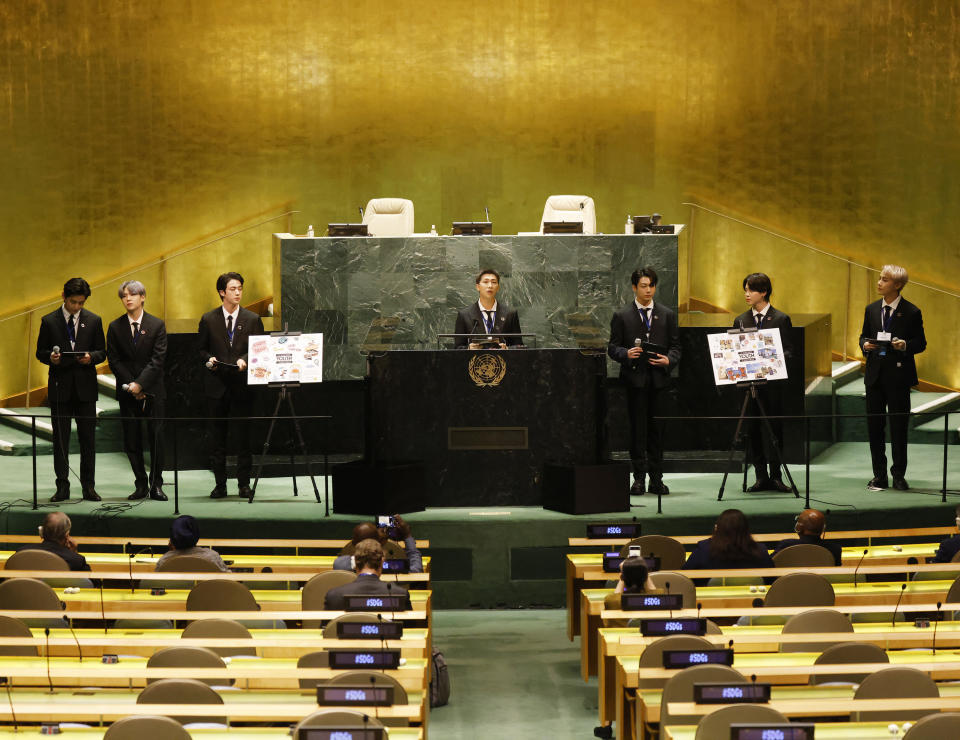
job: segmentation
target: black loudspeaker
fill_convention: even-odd
[[[544,465],[543,485],[543,508],[570,514],[594,514],[612,512],[628,512],[630,508],[629,494],[630,486],[630,465],[625,462],[612,462],[607,464],[573,466],[549,464]]]
[[[355,514],[375,516],[381,514],[406,513],[425,510],[425,489],[426,477],[424,464],[418,462],[378,463],[372,464],[362,460],[332,466],[333,498],[333,512],[339,514]]]

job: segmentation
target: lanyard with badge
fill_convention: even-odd
[[[892,323],[893,311],[891,306],[885,304],[882,309],[881,323],[882,327],[881,331],[877,331],[876,342],[881,345],[879,355],[881,357],[886,356],[887,349],[892,340],[892,336],[890,329]]]

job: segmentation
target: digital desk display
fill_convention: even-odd
[[[628,524],[588,524],[586,528],[586,538],[591,539],[620,538],[627,538],[632,539],[640,536],[641,526],[639,523],[630,523]]]
[[[349,685],[343,684],[341,685],[317,685],[317,704],[323,706],[344,706],[348,705],[363,706],[391,706],[394,701],[394,686]]]
[[[345,611],[402,611],[407,610],[407,601],[406,597],[398,595],[381,595],[349,595],[345,596]]]
[[[400,651],[391,649],[383,650],[356,650],[330,649],[329,654],[329,666],[333,669],[355,669],[359,668],[384,669],[394,669],[398,667],[400,662]]]
[[[693,690],[694,703],[703,704],[767,703],[770,701],[771,684],[767,683],[695,683]]]
[[[814,723],[782,723],[778,724],[740,723],[732,723],[730,727],[730,740],[814,740]]]
[[[641,619],[640,624],[640,633],[645,636],[662,636],[676,634],[703,635],[706,633],[706,618],[688,618],[684,619]]]
[[[614,573],[619,572],[621,563],[630,556],[623,556],[618,552],[603,553],[602,568],[604,572]],[[660,558],[656,557],[649,558],[645,557],[644,559],[649,572],[655,572],[660,570]]]
[[[371,728],[367,729],[351,728],[332,728],[302,728],[297,731],[297,740],[386,740],[387,735],[383,728]]]
[[[664,650],[663,655],[663,667],[667,669],[680,669],[696,665],[711,664],[732,665],[735,652],[731,649],[709,649],[707,650]]]
[[[398,639],[403,635],[403,622],[385,621],[373,623],[347,622],[337,622],[337,637],[345,639],[370,639],[375,640]]]
[[[652,610],[680,610],[683,605],[683,595],[678,593],[672,594],[628,593],[622,593],[621,598],[621,609],[627,611]]]
[[[395,559],[385,559],[382,563],[382,569],[384,573],[399,574],[405,574],[409,573],[409,561],[404,558],[399,558]]]

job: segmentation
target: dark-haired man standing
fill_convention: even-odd
[[[101,498],[95,491],[95,459],[96,402],[98,394],[96,366],[106,358],[105,343],[101,318],[83,307],[91,292],[89,284],[83,278],[72,278],[64,284],[62,293],[63,305],[42,318],[37,343],[36,358],[49,367],[48,394],[54,440],[54,464],[56,479],[56,492],[50,501],[57,502],[68,500],[70,488],[68,452],[71,420],[75,418],[80,449],[80,479],[83,499],[100,502]]]
[[[631,494],[652,493],[666,496],[670,489],[662,482],[662,427],[654,417],[660,414],[662,392],[669,386],[671,369],[678,363],[681,355],[677,317],[671,309],[654,301],[658,277],[654,268],[648,266],[633,272],[630,280],[635,300],[615,312],[611,320],[608,355],[620,365],[620,377],[626,389],[631,436],[631,459],[634,476]],[[649,343],[666,349],[668,354],[645,355],[642,345]],[[650,478],[647,486],[645,476]]]
[[[149,497],[154,500],[166,501],[167,497],[162,489],[163,478],[162,429],[165,405],[164,366],[167,349],[165,321],[144,311],[146,288],[140,281],[132,280],[123,283],[117,291],[126,313],[111,322],[107,331],[107,357],[116,379],[116,396],[121,410],[124,448],[135,477],[135,490],[127,499],[137,500]],[[151,466],[148,480],[144,462],[141,419],[146,419]]]
[[[227,494],[226,451],[229,428],[234,425],[237,433],[237,476],[239,495],[249,499],[252,462],[250,434],[250,422],[244,418],[251,416],[252,406],[251,393],[246,380],[248,337],[264,333],[263,323],[257,314],[241,307],[244,279],[238,272],[227,272],[218,277],[216,287],[223,305],[205,314],[199,322],[198,339],[200,358],[207,370],[204,384],[212,441],[211,464],[216,483],[210,498],[224,498]],[[233,421],[227,417],[237,417]]]
[[[770,490],[786,492],[792,491],[782,480],[782,452],[783,424],[781,419],[769,419],[774,439],[770,439],[759,415],[760,411],[756,402],[751,399],[747,411],[752,418],[747,422],[751,451],[751,458],[757,480],[746,491],[751,492]],[[770,303],[772,284],[770,279],[765,273],[752,273],[744,278],[742,285],[745,299],[749,309],[735,319],[733,326],[740,329],[779,329],[786,360],[791,354],[788,331],[793,327],[789,315],[774,308]],[[763,386],[758,389],[758,396],[768,416],[780,416],[783,408],[782,392],[779,387]]]
[[[505,304],[497,301],[497,294],[500,288],[500,276],[496,271],[487,269],[480,272],[475,281],[479,296],[478,302],[459,310],[455,326],[455,347],[462,348],[468,346],[468,335],[473,334],[495,335],[500,333],[511,334],[519,334],[521,330],[517,311]],[[517,336],[500,337],[500,348],[522,344],[521,338]],[[478,349],[480,345],[474,342],[469,342],[469,349]]]
[[[873,477],[867,485],[868,490],[875,491],[888,488],[885,447],[886,413],[892,414],[889,418],[892,460],[891,472],[893,487],[901,491],[910,489],[905,477],[907,462],[907,443],[910,406],[910,389],[919,383],[914,356],[925,351],[926,343],[921,310],[900,295],[908,280],[907,269],[896,265],[885,265],[880,272],[876,290],[881,299],[866,307],[859,344],[866,358],[865,381],[869,441],[872,461]]]

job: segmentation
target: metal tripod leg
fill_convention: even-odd
[[[745,394],[733,439],[731,445],[726,468],[725,469],[718,496],[718,501],[722,500],[725,487],[729,473],[729,469],[734,457],[737,444],[738,443],[745,418],[747,408],[751,395]]]
[[[773,432],[771,424],[761,400],[755,392],[754,387],[751,390],[754,396],[760,411],[760,415],[766,431],[771,442],[771,446],[776,457],[778,466],[782,466],[790,483],[791,490],[796,498],[799,498],[799,492],[787,465],[782,459],[782,453],[778,446],[776,437]]]
[[[287,396],[288,405],[302,453],[306,462],[307,471],[313,487],[317,504],[321,501],[319,490],[313,473],[312,466],[300,425],[298,416],[296,415],[292,401],[292,396]],[[294,475],[295,496],[296,494],[296,476]]]
[[[281,387],[280,392],[271,419],[267,434],[264,443],[254,482],[251,488],[251,494],[247,502],[252,504],[262,472],[266,456],[269,449],[272,436],[282,402],[286,396],[286,388]]]

